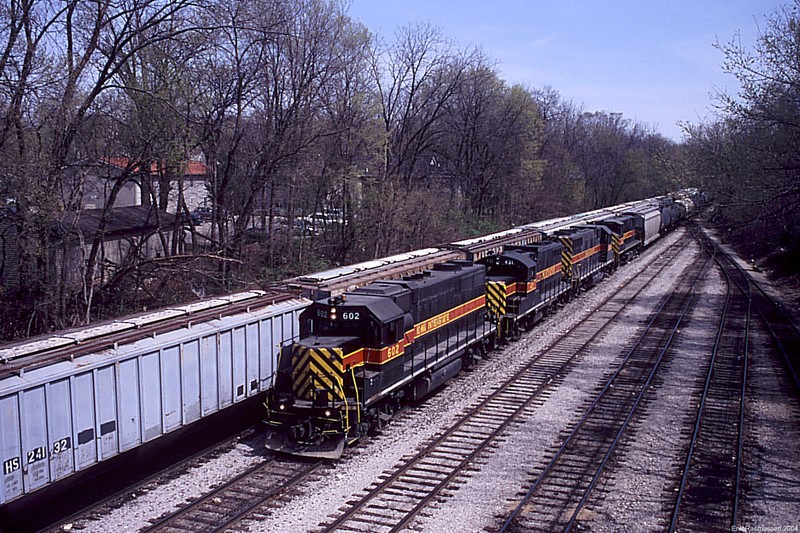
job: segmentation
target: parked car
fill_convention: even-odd
[[[316,235],[320,234],[319,228],[315,227],[315,225],[307,220],[303,218],[299,219],[296,219],[293,224],[295,231],[300,234],[307,236]]]
[[[203,223],[203,219],[195,212],[188,213],[188,215],[186,211],[181,211],[179,215],[180,221],[185,225],[189,225],[190,221],[192,225],[200,225]]]
[[[200,206],[195,208],[192,215],[196,215],[200,220],[207,221],[211,221],[213,216],[213,212],[212,207],[208,206]]]
[[[307,227],[313,228],[315,232],[320,232],[323,228],[335,225],[339,225],[344,223],[342,210],[333,209],[322,212],[317,212],[303,217],[303,221],[305,222]]]

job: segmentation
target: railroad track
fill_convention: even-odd
[[[210,457],[223,453],[237,443],[253,437],[255,431],[251,428],[245,431],[219,442],[214,443],[176,462],[172,463],[166,468],[157,471],[132,484],[127,485],[124,490],[116,491],[109,495],[99,499],[71,514],[59,517],[58,521],[43,530],[53,532],[64,531],[66,525],[85,520],[91,520],[93,516],[105,514],[110,509],[123,505],[134,494],[147,492],[152,485],[161,483],[166,479],[174,478],[182,471],[197,467]]]
[[[798,327],[774,300],[764,292],[763,288],[755,284],[756,291],[752,291],[752,305],[774,343],[775,347],[792,382],[796,393],[800,394],[800,331]]]
[[[683,468],[670,526],[670,532],[680,529],[699,530],[703,529],[728,530],[735,525],[739,497],[747,378],[748,348],[751,321],[750,288],[749,280],[739,272],[722,267],[726,286],[726,296],[714,341],[702,392],[700,396],[691,439]],[[712,257],[716,257],[716,248],[696,235]]]
[[[253,511],[282,496],[293,487],[309,477],[323,465],[324,461],[308,462],[288,459],[272,458],[251,468],[182,508],[153,522],[151,526],[140,533],[194,532],[192,533],[224,531],[248,517]]]
[[[773,344],[792,380],[797,388],[797,328],[771,299],[743,270],[733,259],[704,234],[695,229],[695,236],[721,268],[726,285],[726,296],[702,392],[700,396],[691,439],[682,471],[670,526],[671,533],[677,529],[702,530],[736,530],[740,520],[740,500],[742,495],[743,451],[746,429],[746,409],[750,347],[750,338],[757,319],[761,318],[766,331],[772,336]]]
[[[772,340],[775,348],[795,388],[795,392],[800,393],[800,328],[783,309],[780,303],[767,294],[763,287],[752,279],[735,260],[731,255],[706,235],[703,228],[695,225],[694,229],[695,237],[714,255],[714,259],[727,277],[740,292],[747,293],[750,300],[753,315],[759,318]]]
[[[750,300],[754,315],[758,317],[771,338],[775,348],[794,386],[796,393],[800,393],[800,328],[775,300],[757,283],[751,278],[733,258],[730,254],[706,237],[710,245],[715,247],[715,259],[720,267],[731,280],[740,292],[746,292]]]
[[[676,243],[658,257],[633,280],[599,306],[599,310],[564,334],[545,351],[520,369],[493,393],[468,410],[451,428],[431,441],[415,455],[383,475],[381,480],[370,487],[362,497],[351,501],[338,517],[321,525],[324,531],[398,531],[410,525],[416,516],[447,489],[475,469],[477,460],[502,438],[511,425],[521,421],[536,406],[543,402],[552,384],[558,382],[568,368],[598,339],[626,308],[686,247],[687,243]]]
[[[620,364],[585,410],[581,418],[563,437],[561,446],[540,467],[533,482],[500,527],[500,531],[536,531],[569,530],[575,526],[584,507],[635,416],[690,309],[694,296],[693,288],[704,274],[707,258],[703,264],[697,261],[690,267],[692,274],[682,276],[678,288],[666,297],[632,346],[624,355]]]

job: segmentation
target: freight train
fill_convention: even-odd
[[[682,193],[536,225],[522,226],[518,231],[539,233],[488,251],[484,242],[464,242],[442,261],[398,279],[380,279],[341,293],[316,289],[317,299],[300,314],[300,340],[282,351],[275,380],[266,400],[269,449],[301,456],[338,458],[346,445],[354,442],[375,428],[381,428],[404,403],[425,397],[500,343],[513,340],[561,304],[598,282],[677,224],[695,206],[691,193]]]
[[[584,287],[591,286],[691,211],[700,193],[691,190],[520,226],[500,232],[285,280],[268,292],[252,291],[159,310],[0,346],[0,520],[17,515],[21,507],[36,508],[62,496],[59,492],[126,458],[133,460],[180,438],[184,430],[247,410],[268,395],[268,411],[278,449],[335,453],[341,443],[349,442],[385,422],[404,401],[424,396],[500,342],[512,339]]]

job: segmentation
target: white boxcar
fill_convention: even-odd
[[[270,387],[281,345],[298,339],[298,314],[311,302],[295,298],[254,311],[198,324],[120,347],[31,370],[0,379],[0,460],[2,464],[2,485],[0,489],[0,504],[4,504],[228,407],[265,391]]]

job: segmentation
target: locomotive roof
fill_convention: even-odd
[[[526,268],[535,268],[536,264],[536,260],[532,252],[526,251],[512,250],[504,250],[502,253],[495,256],[490,256],[486,259],[493,257],[501,257],[509,259],[522,265]]]
[[[544,242],[529,244],[531,245],[509,247],[507,251],[527,252],[530,253],[534,261],[538,262],[541,257],[555,254],[560,257],[561,251],[561,245],[559,242],[549,241],[542,241]]]
[[[318,301],[317,303],[325,306],[344,307],[352,307],[357,306],[366,307],[381,323],[389,322],[403,316],[404,312],[389,294],[383,295],[376,293],[372,294],[358,293],[347,293],[346,299],[329,299]]]
[[[589,231],[593,231],[595,226],[590,227],[585,225],[577,226],[571,228],[560,230],[556,232],[556,236],[570,236]]]
[[[392,280],[385,282],[410,289],[414,295],[415,300],[421,297],[426,298],[440,290],[446,285],[457,283],[459,279],[473,284],[473,287],[478,285],[483,286],[485,270],[483,265],[475,264],[470,261],[451,261],[435,265],[434,269],[406,277],[401,280]]]
[[[612,233],[611,229],[601,223],[595,224],[588,224],[576,227],[576,229],[599,229],[603,233],[607,234],[607,235]]]
[[[558,242],[547,240],[549,241],[545,241],[523,245],[508,246],[507,250],[524,251],[537,252],[554,248],[560,248],[560,244]]]
[[[468,261],[457,260],[438,264],[433,269],[398,280],[385,280],[371,283],[353,290],[340,296],[318,300],[317,304],[327,306],[343,307],[364,306],[381,322],[389,322],[402,316],[408,311],[403,309],[411,304],[411,298],[428,297],[428,293],[439,291],[442,284],[454,283],[458,278],[467,279],[475,286],[483,286],[485,267]]]
[[[406,289],[394,283],[381,281],[379,282],[375,282],[353,290],[348,294],[353,295],[364,295],[387,296],[395,296],[400,294]]]

